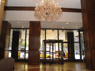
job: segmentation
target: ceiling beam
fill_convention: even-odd
[[[34,11],[35,9],[35,7],[21,7],[9,6],[5,6],[4,8],[5,12],[7,10],[8,11],[9,10],[13,11],[11,10],[15,11],[13,10],[18,11]],[[68,8],[61,8],[63,12],[77,12],[81,13],[81,9]]]

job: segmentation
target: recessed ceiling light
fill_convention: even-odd
[[[19,21],[16,23],[21,23]]]
[[[24,28],[23,25],[22,28]]]
[[[70,24],[68,22],[65,24]]]
[[[78,27],[77,25],[76,27]]]

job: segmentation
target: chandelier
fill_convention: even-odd
[[[54,1],[50,0],[42,0],[40,3],[40,5],[35,7],[35,11],[34,14],[35,18],[36,18],[41,21],[55,21],[59,19],[60,19],[60,18],[62,14],[62,10],[60,6],[59,7],[57,2],[55,5]]]

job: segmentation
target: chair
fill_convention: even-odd
[[[1,60],[0,61],[0,71],[14,71],[14,64],[15,62],[13,58],[5,58]]]

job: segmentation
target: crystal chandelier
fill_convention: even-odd
[[[56,6],[59,4],[57,2],[55,5],[54,1],[50,0],[42,0],[40,4],[40,5],[35,7],[35,13],[34,14],[35,18],[36,18],[41,21],[55,21],[59,19],[60,19],[60,18],[62,14],[62,10],[60,6]]]

